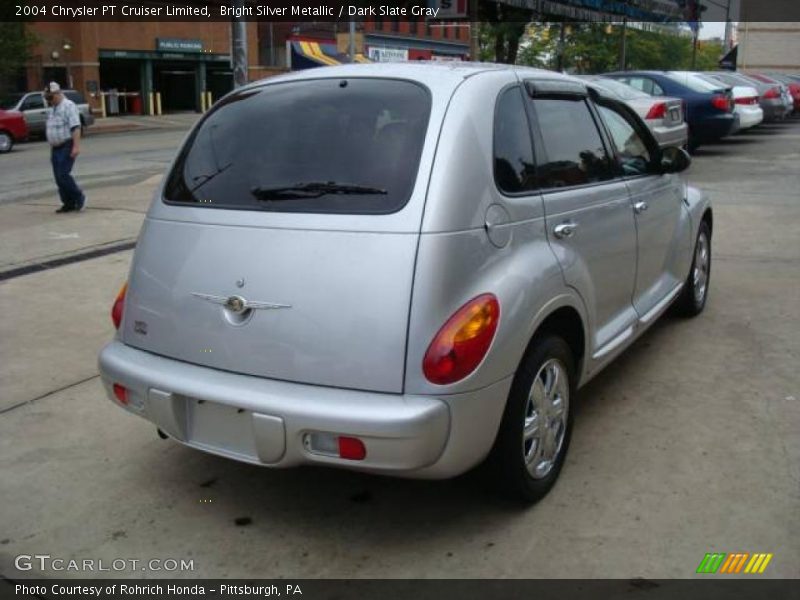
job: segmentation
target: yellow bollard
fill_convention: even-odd
[[[105,93],[101,92],[100,96],[101,104],[101,114],[102,118],[106,118],[107,117],[107,113],[106,102]]]
[[[154,112],[154,93],[149,91],[148,96],[148,114],[152,116],[152,115],[156,114]]]
[[[156,92],[155,97],[156,95],[156,114],[160,116],[162,114],[161,101],[161,96],[160,92]]]
[[[205,92],[201,92],[200,98],[201,106],[201,113],[205,113],[207,109],[206,106],[206,96]]]
[[[207,106],[209,110],[211,108],[213,104],[213,100],[212,93],[213,92],[209,91],[207,93]]]

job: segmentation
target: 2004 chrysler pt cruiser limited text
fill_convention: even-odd
[[[222,98],[191,131],[150,207],[141,232],[128,279],[111,310],[118,334],[99,354],[100,374],[113,402],[157,425],[160,435],[208,452],[273,468],[313,463],[416,478],[451,478],[488,459],[500,487],[529,502],[542,497],[556,481],[569,445],[576,392],[670,307],[692,317],[705,308],[710,275],[712,214],[708,199],[677,176],[691,161],[680,148],[661,149],[635,112],[582,81],[546,71],[483,64],[376,64],[335,67],[290,74],[245,86]]]

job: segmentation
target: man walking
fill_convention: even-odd
[[[75,160],[80,152],[80,145],[81,123],[78,108],[71,100],[65,97],[58,83],[50,82],[44,90],[45,98],[51,107],[48,111],[46,126],[46,134],[47,140],[51,147],[51,160],[55,181],[57,185],[62,205],[55,213],[65,213],[83,210],[86,204],[85,195],[75,181],[71,174]]]

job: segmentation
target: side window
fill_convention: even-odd
[[[42,96],[39,94],[34,94],[26,97],[20,110],[26,110],[41,109],[45,108],[44,102]]]
[[[664,96],[665,94],[663,88],[656,82],[650,79],[650,83],[652,84],[652,90],[651,95],[656,96]]]
[[[553,188],[582,185],[610,180],[614,177],[614,166],[605,149],[599,132],[585,100],[535,99],[533,103],[546,155],[546,163],[540,159],[539,181],[542,188]]]
[[[629,78],[620,79],[632,87],[653,96],[663,96],[664,92],[660,85],[650,78],[642,77],[633,77]]]
[[[499,96],[495,112],[494,129],[494,175],[496,184],[501,191],[509,193],[518,193],[535,189],[534,162],[531,136],[520,89],[515,87],[506,90]]]
[[[651,156],[644,141],[631,124],[623,115],[608,107],[598,106],[599,111],[607,127],[619,155],[623,170],[626,175],[643,175],[648,173],[651,160]]]

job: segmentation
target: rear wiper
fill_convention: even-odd
[[[190,193],[195,191],[204,185],[209,182],[217,176],[225,171],[234,164],[231,162],[218,169],[212,173],[203,174],[193,177],[192,181],[196,183],[196,185],[190,189]]]
[[[315,198],[331,194],[377,194],[384,195],[388,193],[385,189],[361,185],[340,183],[329,181],[327,182],[313,182],[299,183],[291,186],[273,187],[254,186],[251,190],[252,195],[260,200],[287,200],[292,199]]]

